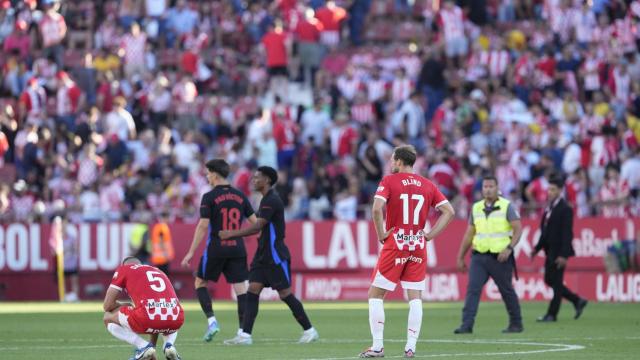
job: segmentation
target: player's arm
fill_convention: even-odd
[[[247,218],[248,222],[251,224],[255,224],[257,222],[257,218],[255,214],[253,214]]]
[[[181,263],[183,267],[188,267],[191,260],[195,252],[206,233],[209,226],[210,220],[207,218],[201,218],[197,224],[193,239],[190,247],[187,253],[183,259]]]
[[[469,224],[465,232],[460,248],[458,252],[457,261],[457,266],[460,271],[466,271],[466,266],[464,260],[464,258],[472,243],[472,239],[474,238],[476,232],[474,224]]]
[[[117,298],[119,297],[121,290],[119,290],[112,286],[110,286],[107,290],[103,304],[103,308],[105,312],[110,312],[116,309],[120,306],[117,302]]]
[[[393,227],[385,232],[384,225],[383,210],[385,206],[386,202],[380,196],[376,196],[373,203],[372,210],[372,216],[374,223],[378,241],[383,244],[389,235],[394,229]]]
[[[433,228],[425,236],[425,240],[429,241],[436,237],[436,236],[442,232],[455,216],[455,211],[452,206],[448,201],[444,201],[437,205],[436,209],[440,211],[441,215],[439,216],[437,221]]]
[[[510,222],[513,231],[510,245],[513,248],[517,245],[519,241],[522,234],[522,226],[521,221],[519,218],[518,220],[514,220]]]
[[[522,233],[522,227],[519,213],[518,213],[513,204],[509,203],[507,210],[507,220],[510,224],[512,228],[512,234],[510,243],[504,250],[499,253],[498,260],[501,262],[506,262],[513,253],[515,247],[519,241]]]
[[[262,228],[268,224],[267,220],[261,217],[256,217],[254,214],[252,217],[255,218],[255,222],[253,222],[247,227],[237,230],[227,230],[219,231],[218,235],[222,240],[231,238],[242,237],[253,235],[259,233],[262,229]],[[248,222],[251,222],[251,217],[250,217]]]

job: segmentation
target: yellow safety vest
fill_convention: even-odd
[[[498,253],[505,249],[511,242],[512,231],[512,227],[507,218],[507,210],[510,202],[500,196],[493,206],[500,208],[493,211],[487,216],[484,211],[485,205],[484,199],[474,203],[472,210],[473,216],[473,221],[476,232],[472,241],[473,249],[479,252],[484,253],[489,252],[494,253]]]
[[[134,253],[140,249],[143,244],[145,234],[148,230],[148,226],[144,224],[135,224],[131,230],[129,244]]]

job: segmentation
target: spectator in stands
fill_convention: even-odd
[[[62,68],[64,59],[64,49],[62,44],[67,32],[67,26],[64,17],[58,12],[60,8],[60,0],[45,0],[45,13],[39,24],[40,35],[42,38],[43,54],[46,58],[50,54],[54,55],[55,62],[60,69]]]
[[[446,55],[449,61],[449,68],[455,64],[461,64],[462,58],[468,54],[469,43],[465,33],[464,15],[462,9],[456,5],[453,0],[444,0],[442,7],[438,15],[438,23],[441,33]]]
[[[134,74],[143,75],[146,73],[145,62],[145,54],[147,38],[145,33],[141,32],[139,24],[133,21],[130,26],[130,32],[122,37],[120,47],[124,54],[124,72],[127,78],[131,79]]]
[[[2,86],[4,89],[9,91],[12,96],[17,97],[25,90],[28,81],[32,76],[31,72],[28,69],[27,64],[24,60],[20,60],[18,56],[18,49],[12,49],[8,51],[5,50],[8,58],[6,63],[2,71],[2,75],[4,79]]]
[[[135,124],[131,115],[125,108],[126,104],[126,100],[122,97],[116,97],[113,101],[113,110],[108,113],[105,117],[104,124],[105,135],[110,138],[115,135],[123,142],[136,137],[136,131]]]
[[[16,20],[14,30],[4,41],[3,49],[6,54],[10,53],[14,50],[18,50],[19,60],[24,61],[29,61],[31,57],[30,55],[31,43],[31,38],[27,31],[28,29],[28,24],[23,20]]]
[[[316,96],[314,100],[314,104],[312,108],[306,109],[302,114],[300,122],[302,130],[300,141],[303,143],[309,143],[311,138],[313,138],[313,142],[317,145],[323,144],[328,129],[332,123],[329,114],[325,111],[322,97]]]
[[[282,98],[286,97],[286,93],[288,85],[288,66],[290,50],[290,42],[283,30],[282,23],[278,20],[275,25],[270,25],[267,32],[262,39],[262,43],[266,56],[266,62],[268,73],[270,77],[270,90]]]
[[[433,115],[438,107],[444,99],[447,83],[445,71],[445,66],[443,62],[440,58],[440,53],[432,48],[426,48],[426,54],[425,61],[423,65],[418,78],[416,87],[418,91],[423,91],[427,101],[425,114],[425,118],[427,122],[431,121]]]
[[[272,133],[283,178],[303,180],[290,216],[330,217],[338,194],[348,187],[352,176],[370,180],[385,172],[372,159],[387,161],[391,146],[408,141],[429,151],[415,163],[419,174],[449,175],[457,181],[447,186],[462,217],[466,215],[474,193],[474,180],[486,171],[499,175],[503,193],[515,203],[522,200],[525,211],[535,203],[525,193],[542,186],[544,171],[561,169],[570,176],[566,188],[568,200],[577,208],[576,217],[603,213],[598,201],[608,165],[624,165],[620,176],[629,182],[629,193],[633,195],[633,155],[640,140],[640,60],[632,29],[640,24],[637,12],[625,13],[619,2],[600,3],[550,2],[535,14],[533,4],[520,4],[514,21],[510,7],[516,2],[457,1],[465,14],[461,15],[451,0],[434,9],[430,3],[401,1],[395,6],[378,1],[337,2],[308,2],[316,17],[295,1],[252,2],[248,7],[241,2],[132,1],[110,2],[75,1],[59,7],[58,1],[0,1],[0,44],[6,56],[1,58],[0,109],[17,109],[14,114],[1,113],[0,155],[4,154],[3,174],[12,172],[36,189],[47,183],[54,194],[33,192],[42,219],[50,210],[50,198],[63,198],[71,210],[85,189],[109,174],[114,179],[149,168],[148,172],[120,185],[126,194],[139,194],[120,211],[141,210],[139,184],[157,183],[160,189],[147,194],[150,211],[167,208],[173,220],[190,221],[194,208],[194,192],[202,178],[201,169],[186,170],[170,156],[183,147],[234,159],[234,178],[249,192],[247,173],[256,161],[273,163]],[[300,65],[305,83],[288,85],[288,67]],[[502,8],[503,27],[483,26],[487,12],[494,14]],[[116,170],[107,164],[107,146],[111,157],[126,159]],[[465,62],[457,55],[446,62],[445,51],[463,49]],[[323,42],[340,47],[340,53],[319,51]],[[281,79],[276,86],[266,87],[267,71]],[[176,170],[186,177],[170,186]],[[357,194],[371,192],[362,179]],[[268,25],[276,22],[280,31],[267,34]],[[369,18],[359,34],[357,29],[364,13]],[[77,86],[87,101],[74,101]],[[127,24],[141,24],[134,37]],[[630,202],[625,210],[634,214],[639,207]],[[70,218],[82,219],[80,211],[70,210]],[[417,21],[408,14],[423,14],[426,21]],[[369,199],[357,195],[359,209]],[[331,100],[312,107],[314,98]],[[55,77],[63,72],[70,74],[64,82]],[[48,41],[47,51],[33,50]],[[162,197],[167,186],[178,190]],[[298,52],[290,51],[292,39],[298,46]],[[110,141],[114,133],[120,138],[117,145]],[[74,114],[76,121],[58,121]],[[339,42],[348,33],[351,43]],[[198,134],[187,144],[188,133]],[[69,31],[61,32],[64,18]],[[392,37],[394,26],[402,33]]]
[[[409,143],[415,147],[419,152],[423,152],[426,148],[423,135],[426,124],[424,116],[424,110],[421,104],[421,94],[418,92],[414,92],[409,99],[405,100],[397,111],[392,114],[391,125],[394,135],[400,135]]]
[[[167,26],[166,39],[168,47],[174,47],[176,39],[177,39],[187,34],[192,32],[194,27],[196,27],[199,19],[199,16],[197,12],[190,8],[185,0],[178,0],[175,4],[175,6],[168,11],[167,18]]]
[[[345,9],[335,4],[335,1],[330,0],[322,7],[317,9],[315,15],[322,25],[322,28],[320,38],[321,43],[331,50],[335,49],[340,42],[340,31],[342,23],[346,18],[347,14]]]
[[[629,184],[625,180],[621,178],[618,168],[615,165],[609,164],[606,169],[605,181],[598,194],[598,205],[602,207],[602,215],[609,218],[620,217],[625,217],[627,214],[627,205],[629,198],[630,191]]]
[[[79,110],[83,108],[85,100],[85,97],[82,91],[65,71],[59,71],[56,77],[58,81],[57,87],[58,85],[56,100],[57,110],[56,108],[57,121],[65,125],[70,132],[75,131],[76,124],[76,120]]]
[[[321,22],[314,17],[314,11],[310,8],[305,11],[305,16],[303,20],[299,21],[295,31],[298,47],[298,53],[300,57],[300,67],[299,72],[301,80],[313,86],[315,82],[315,76],[323,58],[323,50],[320,43],[320,35],[324,28]]]

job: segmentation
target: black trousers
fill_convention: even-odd
[[[565,268],[558,269],[557,264],[555,264],[556,258],[547,258],[545,265],[545,274],[544,279],[546,284],[553,289],[554,293],[553,297],[549,305],[547,312],[548,315],[557,316],[563,298],[565,298],[575,305],[579,302],[580,298],[566,287],[563,282]]]
[[[473,328],[478,308],[482,290],[490,276],[493,279],[499,290],[508,312],[509,316],[509,324],[515,326],[522,326],[522,318],[518,298],[512,283],[513,263],[509,261],[503,262],[498,262],[496,254],[484,254],[473,252],[469,269],[469,279],[465,301],[462,313],[462,328]]]

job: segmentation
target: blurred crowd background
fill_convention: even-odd
[[[231,182],[251,197],[251,171],[261,165],[273,166],[281,172],[277,189],[286,204],[288,219],[367,219],[370,203],[394,146],[410,142],[420,151],[415,171],[437,183],[464,219],[479,194],[482,175],[496,173],[502,194],[518,205],[524,217],[540,215],[546,205],[547,177],[561,171],[567,178],[566,196],[579,216],[640,217],[640,56],[640,1],[618,0],[326,0],[219,1],[149,0],[96,1],[82,0],[0,0],[0,222],[45,221],[63,210],[71,221],[198,221],[201,194],[208,191],[203,165],[206,160],[219,156],[232,164]]]

